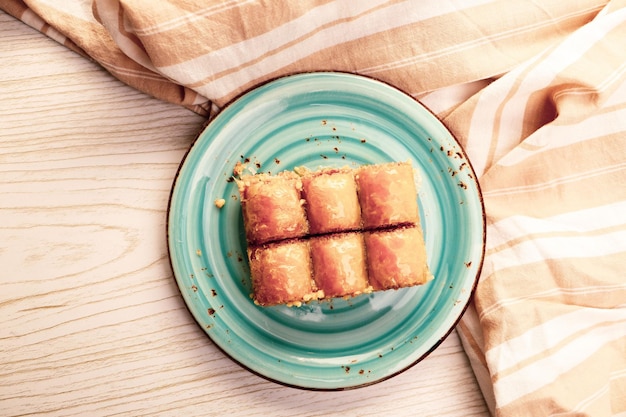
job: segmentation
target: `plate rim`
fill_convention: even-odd
[[[485,207],[483,193],[473,165],[463,146],[454,134],[432,110],[419,100],[400,88],[382,79],[368,75],[345,71],[328,70],[292,72],[267,79],[255,84],[236,95],[229,101],[216,113],[203,122],[187,149],[184,153],[173,177],[168,197],[165,222],[165,233],[168,261],[174,282],[185,307],[195,323],[200,328],[202,332],[224,356],[245,370],[265,380],[285,387],[294,388],[306,391],[317,391],[328,392],[354,390],[384,382],[397,376],[412,368],[432,353],[447,339],[457,326],[467,311],[474,298],[484,264],[486,249],[486,237],[487,227]],[[427,348],[425,352],[408,364],[395,371],[376,379],[352,385],[333,387],[320,387],[300,385],[280,380],[253,369],[232,355],[218,343],[214,339],[196,317],[195,313],[190,306],[176,276],[171,244],[170,223],[174,195],[182,171],[188,158],[205,132],[217,118],[221,114],[245,96],[262,87],[285,79],[308,75],[335,75],[359,78],[379,83],[411,99],[415,104],[428,112],[445,130],[450,136],[463,155],[472,175],[472,180],[475,186],[480,209],[481,225],[481,242],[480,259],[474,275],[467,299],[460,309],[458,314],[438,340]]]

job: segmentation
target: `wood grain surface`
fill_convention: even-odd
[[[92,416],[102,415],[245,416],[404,416],[487,416],[486,406],[455,332],[425,360],[399,376],[370,387],[341,392],[315,392],[283,387],[247,372],[219,351],[193,320],[182,300],[169,267],[165,236],[165,220],[168,197],[177,166],[205,120],[187,110],[153,99],[117,81],[101,68],[0,11],[0,319],[0,414],[10,416],[35,415]]]

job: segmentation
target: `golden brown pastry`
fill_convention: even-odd
[[[314,280],[318,289],[322,290],[325,297],[341,297],[358,295],[362,293],[371,292],[371,288],[368,281],[363,237],[361,233],[341,233],[310,238],[310,241]]]
[[[255,303],[264,306],[283,304],[291,306],[316,299],[355,296],[373,291],[396,289],[424,284],[433,278],[428,268],[425,244],[420,225],[414,172],[410,162],[396,162],[356,168],[327,168],[312,172],[305,169],[273,175],[263,174],[241,176],[238,181],[248,248],[248,255]]]
[[[237,182],[240,194],[246,235],[248,243],[255,245],[292,238],[305,237],[308,233],[308,225],[301,195],[302,184],[299,176],[292,172],[285,171],[275,176],[264,174],[242,176]]]
[[[256,247],[248,248],[248,254],[253,290],[254,301],[259,305],[268,306],[279,304],[293,304],[297,305],[302,302],[317,298],[314,288],[309,245],[309,241],[292,240]]]
[[[364,237],[367,254],[367,263],[370,283],[374,290],[380,290],[395,289],[424,284],[432,279],[427,264],[425,243],[419,227],[414,226],[387,230],[366,232]]]
[[[383,164],[361,166],[355,176],[357,184],[364,228],[369,229],[387,227],[397,225],[419,224],[419,218],[417,200],[417,193],[413,168],[409,162],[395,162]]]
[[[311,234],[317,234],[340,231],[358,230],[361,225],[361,210],[359,204],[353,170],[347,168],[339,169],[331,168],[305,174],[302,178],[303,190],[303,196],[306,202],[306,211]]]

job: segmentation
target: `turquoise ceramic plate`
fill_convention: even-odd
[[[182,163],[173,187],[168,216],[168,243],[174,275],[186,304],[196,320],[217,346],[238,363],[255,373],[282,384],[311,389],[343,389],[367,385],[384,380],[414,365],[439,345],[454,327],[468,304],[481,268],[484,251],[484,214],[480,190],[464,151],[437,118],[412,98],[388,85],[368,78],[342,73],[309,73],[285,77],[263,85],[244,95],[223,110],[199,136]],[[436,279],[421,287],[363,295],[347,301],[342,299],[307,304],[298,308],[257,306],[252,301],[241,212],[236,185],[230,180],[237,161],[249,161],[248,166],[264,172],[275,172],[300,166],[351,166],[410,159],[422,178],[419,199],[430,267]],[[221,198],[227,200],[223,208],[216,208],[214,201]]]

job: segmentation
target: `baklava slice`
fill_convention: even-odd
[[[413,226],[386,230],[366,232],[364,238],[367,254],[367,264],[370,284],[374,290],[384,290],[401,288],[424,284],[433,278],[428,268],[425,244],[421,230],[418,226]]]
[[[353,169],[345,168],[326,168],[314,172],[306,171],[302,177],[303,197],[306,202],[305,206],[311,234],[315,235],[332,232],[358,230],[361,225],[361,215]]]
[[[314,284],[309,242],[304,240],[291,240],[254,247],[248,247],[248,255],[253,291],[253,298],[256,304],[264,306],[270,306],[280,304],[299,305],[303,302],[318,298]]]
[[[317,288],[323,291],[323,295],[328,298],[339,297],[348,297],[370,292],[372,289],[369,284],[366,265],[364,241],[362,233],[340,233],[314,237],[310,239],[313,274],[314,280]]]
[[[372,229],[403,225],[419,224],[419,217],[417,201],[417,193],[414,170],[410,162],[393,162],[384,164],[366,165],[358,168],[355,176],[358,189],[358,193],[361,209],[361,213],[364,229]]]
[[[268,242],[303,237],[308,234],[308,224],[304,207],[304,202],[301,197],[302,183],[299,175],[293,172],[285,171],[277,175],[261,174],[242,176],[237,180],[241,201],[245,230],[248,243],[252,245],[264,244]]]

